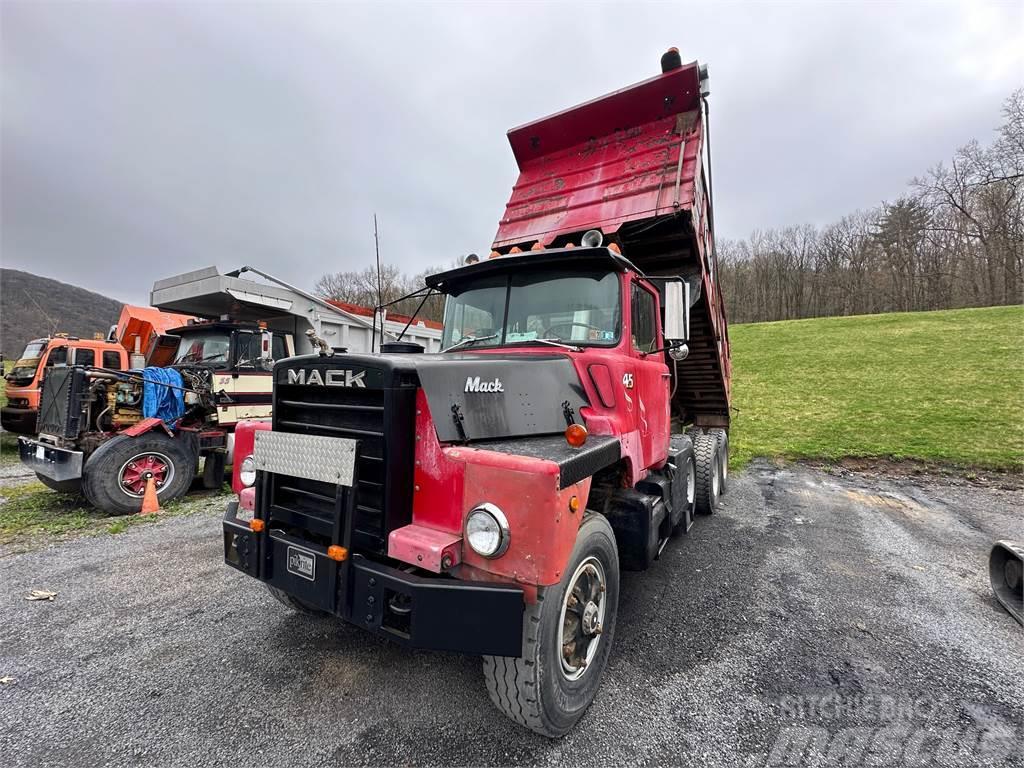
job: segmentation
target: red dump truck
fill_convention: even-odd
[[[686,534],[696,514],[713,514],[727,477],[730,388],[729,342],[715,263],[706,114],[707,72],[670,50],[659,76],[508,133],[521,172],[496,234],[491,257],[429,277],[426,290],[447,296],[441,353],[428,355],[408,344],[384,344],[377,355],[331,353],[289,358],[274,365],[273,428],[240,425],[237,444],[252,453],[236,465],[235,485],[243,490],[224,515],[223,541],[226,563],[265,583],[274,597],[299,612],[334,615],[407,646],[480,654],[490,698],[508,717],[541,734],[560,737],[582,716],[596,694],[615,634],[621,569],[646,570],[673,536]]]

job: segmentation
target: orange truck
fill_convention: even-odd
[[[186,315],[163,312],[154,308],[124,305],[117,325],[112,327],[105,338],[98,334],[98,338],[86,339],[62,333],[29,341],[11,370],[5,375],[6,383],[7,405],[0,410],[0,423],[5,430],[21,434],[35,434],[42,381],[50,368],[68,366],[95,366],[119,371],[144,365],[143,359],[149,351],[168,330],[185,325],[191,318]],[[139,359],[134,364],[131,358],[139,354]]]

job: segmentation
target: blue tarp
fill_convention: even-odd
[[[184,415],[185,409],[183,387],[183,380],[179,372],[173,369],[157,367],[147,367],[141,372],[144,380],[143,401],[143,418],[149,418],[154,417],[159,418],[169,425]]]

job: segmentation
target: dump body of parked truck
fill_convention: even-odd
[[[687,533],[696,514],[714,514],[727,477],[729,406],[728,338],[714,263],[713,211],[706,183],[706,73],[669,51],[659,77],[509,133],[521,171],[489,258],[427,278],[427,287],[447,296],[441,354],[414,353],[407,345],[385,345],[379,355],[317,353],[276,363],[272,425],[241,423],[237,440],[249,451],[234,472],[239,498],[226,511],[223,528],[226,563],[265,583],[274,597],[299,612],[335,615],[407,646],[480,654],[489,694],[499,709],[518,722],[549,737],[567,733],[594,699],[615,634],[620,570],[650,568],[671,537]]]

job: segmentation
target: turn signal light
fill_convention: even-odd
[[[259,533],[263,531],[265,527],[265,522],[261,519],[255,518],[249,521],[249,525],[250,529],[254,532]]]
[[[565,437],[569,445],[577,448],[582,446],[586,441],[588,434],[586,427],[581,424],[574,423],[568,426],[565,432]]]
[[[617,254],[621,255],[622,252],[620,246],[616,243],[613,242],[608,245],[608,249],[612,251]]]
[[[349,551],[345,548],[338,545],[330,545],[327,550],[327,556],[331,559],[340,562],[345,561],[348,557]]]
[[[577,496],[573,495],[570,499],[568,504],[570,512],[575,513],[579,511],[580,505],[579,500]]]

